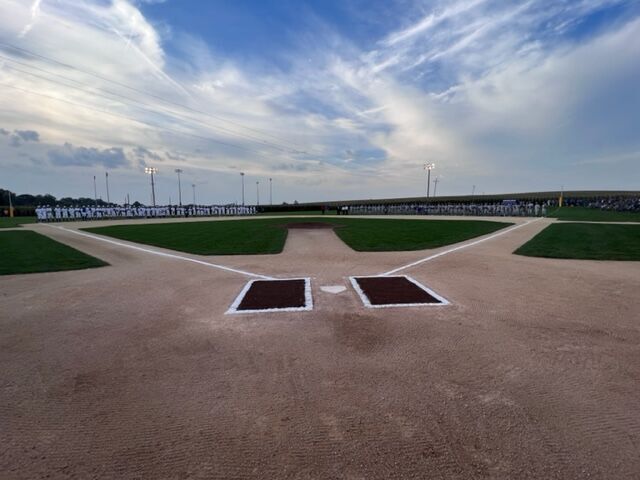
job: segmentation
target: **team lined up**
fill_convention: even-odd
[[[547,216],[547,203],[528,203],[508,202],[499,204],[488,203],[482,204],[462,204],[458,203],[438,204],[402,204],[380,205],[352,205],[338,209],[338,214],[368,215],[372,214],[377,215],[444,215],[469,216]]]
[[[36,218],[40,222],[71,221],[76,220],[81,221],[111,219],[162,218],[221,216],[243,216],[256,214],[256,207],[232,205],[224,206],[212,206],[193,205],[189,206],[158,206],[154,207],[142,206],[120,206],[98,207],[93,206],[79,207],[36,207]]]

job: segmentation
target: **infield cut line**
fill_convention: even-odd
[[[245,271],[188,257],[174,254],[167,253],[151,249],[136,246],[82,232],[75,230],[65,228],[60,226],[45,224],[47,226],[55,228],[89,238],[109,243],[114,245],[139,251],[168,258],[180,260],[198,264],[213,268],[246,276],[267,280],[273,280],[276,278],[268,276]]]
[[[471,247],[498,237],[543,219],[546,217],[542,217],[517,225],[511,227],[489,236],[481,239],[449,249],[400,267],[378,275],[379,276],[388,276],[407,269],[449,254],[466,248]]]

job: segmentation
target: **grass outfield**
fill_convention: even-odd
[[[11,228],[18,227],[23,224],[36,223],[36,217],[12,217],[14,218],[6,217],[0,217],[0,228]]]
[[[335,231],[344,242],[356,251],[400,251],[417,250],[440,247],[490,233],[511,225],[507,223],[480,221],[414,220],[324,218],[309,218],[298,217],[289,219],[258,219],[112,226],[85,229],[86,231],[130,241],[191,253],[205,255],[246,254],[267,254],[280,253],[283,249],[288,231],[282,225],[295,222],[326,222],[338,226]]]
[[[565,221],[583,221],[606,222],[640,222],[640,213],[630,212],[623,212],[609,211],[580,207],[563,207],[555,210],[547,216]]]
[[[0,275],[84,269],[104,266],[109,264],[85,254],[33,231],[26,230],[0,232]]]
[[[634,225],[590,224],[581,223],[552,224],[513,253],[528,256],[567,259],[617,260],[640,260],[640,226]]]

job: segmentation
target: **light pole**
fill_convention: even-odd
[[[9,214],[10,218],[12,218],[14,217],[12,201],[12,195],[11,191],[8,191],[9,197]]]
[[[107,203],[110,204],[110,200],[109,185],[109,179],[108,172],[105,172],[106,189],[107,199]]]
[[[154,174],[158,173],[158,169],[154,167],[145,167],[145,172],[146,174],[150,174],[151,181],[152,195],[152,203],[154,207],[156,206],[155,193],[155,191]]]
[[[94,174],[93,178],[94,188],[94,200],[96,207],[98,203],[97,198],[97,188],[96,181],[96,177]]]
[[[259,203],[260,198],[259,197],[259,181],[256,181],[256,185],[257,199],[257,206],[261,205]]]
[[[245,174],[246,173],[242,172],[239,174],[241,175],[242,185],[242,204],[244,207],[245,203],[245,193],[244,178]]]
[[[175,169],[175,173],[177,173],[178,178],[179,196],[179,206],[182,206],[181,187],[181,180],[180,176],[183,171],[184,170],[177,168],[179,169]]]
[[[193,194],[193,204],[195,207],[196,203],[196,184],[192,184]]]
[[[427,199],[429,199],[430,189],[430,178],[431,170],[435,169],[435,164],[433,163],[429,163],[425,164],[424,169],[427,170],[428,177],[427,180]]]
[[[273,205],[272,188],[272,178],[269,178],[270,194],[270,205]]]
[[[434,183],[434,193],[433,197],[436,197],[437,187],[438,182],[439,184],[439,177],[436,177],[433,183]]]

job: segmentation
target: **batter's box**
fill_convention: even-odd
[[[408,276],[366,276],[364,277],[349,277],[352,284],[365,306],[371,308],[430,306],[450,305],[450,302],[427,287]]]
[[[247,283],[227,312],[229,314],[250,313],[287,312],[308,311],[313,309],[313,304],[309,278],[254,280]]]

